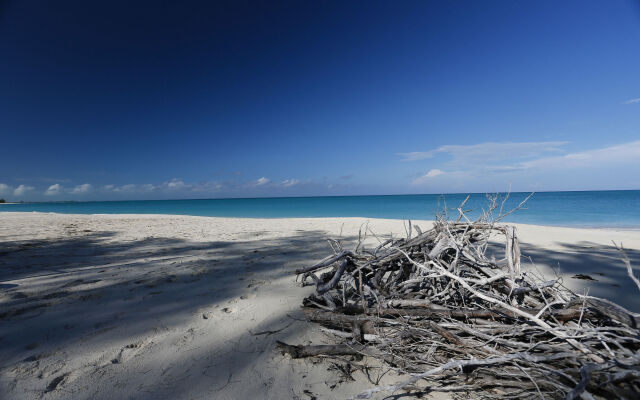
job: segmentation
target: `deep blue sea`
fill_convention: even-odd
[[[205,216],[274,218],[285,217],[356,217],[402,219],[433,219],[436,212],[448,207],[450,216],[457,216],[455,209],[465,198],[467,194],[428,195],[337,196],[333,197],[261,198],[176,200],[128,201],[28,203],[0,205],[0,212],[21,211],[91,214],[171,214]],[[601,191],[547,192],[535,193],[524,208],[506,218],[506,221],[545,225],[580,227],[624,228],[640,229],[640,190],[628,191]],[[486,194],[472,194],[464,209],[473,209],[470,215],[477,215],[487,204]],[[505,209],[513,208],[530,193],[511,193]]]

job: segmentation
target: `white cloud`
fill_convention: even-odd
[[[54,196],[59,194],[62,192],[63,188],[60,184],[53,184],[46,190],[44,194],[47,196]]]
[[[413,181],[413,185],[429,184],[431,189],[445,192],[450,191],[482,191],[503,190],[511,184],[515,185],[513,190],[526,190],[542,183],[545,190],[591,190],[609,188],[615,189],[636,188],[640,183],[640,141],[626,143],[556,155],[544,154],[535,158],[517,159],[519,158],[505,159],[496,162],[491,158],[460,162],[442,162],[446,169],[438,166]],[[444,169],[446,179],[432,179],[442,175]]]
[[[412,184],[417,185],[423,184],[435,177],[439,176],[444,174],[445,172],[439,169],[431,169],[425,174],[415,179],[412,183]]]
[[[429,159],[439,154],[446,154],[452,157],[452,162],[470,164],[479,161],[486,162],[490,160],[494,162],[507,159],[518,159],[534,157],[551,152],[557,152],[561,151],[560,147],[569,143],[562,141],[553,141],[549,142],[522,142],[518,143],[510,142],[489,142],[472,145],[445,145],[432,150],[421,152],[397,153],[402,156],[404,161],[415,161],[425,159]]]
[[[442,170],[436,169],[430,169],[424,176],[424,177],[429,178],[435,177],[444,173]]]
[[[545,169],[574,168],[631,163],[640,166],[640,141],[633,142],[580,152],[570,153],[562,156],[546,157],[520,163],[511,167],[515,169]]]
[[[147,193],[152,191],[158,188],[154,185],[150,184],[124,184],[126,185],[119,186],[109,185],[105,186],[105,189],[110,190],[117,193]]]
[[[115,187],[114,186],[112,190],[119,193],[122,192],[135,192],[138,186],[139,185],[131,184],[126,184],[124,185]]]
[[[188,183],[178,179],[173,179],[159,185],[149,184],[126,184],[121,186],[109,185],[104,186],[103,189],[108,191],[112,191],[116,193],[129,194],[144,194],[153,192],[158,193],[172,194],[177,194],[193,192],[199,192],[203,193],[210,192],[218,192],[226,186],[221,183],[208,181],[196,183]]]
[[[271,180],[265,177],[261,177],[256,181],[254,183],[255,186],[259,186],[267,184],[271,182]]]
[[[170,181],[163,183],[162,187],[157,187],[158,189],[163,188],[170,191],[180,191],[185,192],[189,191],[194,192],[216,192],[223,188],[222,184],[217,182],[207,181],[196,183],[187,183],[180,179],[175,178]],[[149,185],[152,191],[156,188],[151,188],[152,185]]]
[[[20,185],[13,191],[14,196],[22,196],[28,192],[33,190],[35,188],[31,186],[21,185]]]
[[[267,193],[271,194],[284,193],[294,193],[320,191],[318,184],[313,182],[291,177],[275,181],[263,176],[251,181],[241,180],[202,181],[194,182],[175,178],[156,184],[131,183],[127,184],[97,184],[87,183],[76,185],[62,183],[49,183],[36,193],[28,193],[30,196],[29,200],[36,199],[36,194],[41,200],[62,199],[81,199],[98,196],[104,199],[146,198],[151,199],[161,198],[218,197],[223,195],[240,197],[257,193]],[[0,197],[13,196],[21,197],[35,188],[25,185],[17,187],[0,183]]]
[[[301,182],[297,179],[287,179],[283,181],[282,180],[281,185],[285,187],[290,187],[298,184]]]
[[[633,98],[635,99],[630,99],[624,102],[623,104],[627,105],[629,104],[640,103],[640,98]]]
[[[81,185],[77,185],[71,192],[73,194],[85,194],[91,191],[92,189],[92,185],[87,183]]]
[[[216,192],[221,190],[224,186],[223,184],[217,182],[213,182],[207,181],[206,182],[202,182],[192,185],[192,190],[195,192]]]
[[[166,187],[171,190],[178,190],[188,188],[190,185],[185,184],[182,180],[175,178],[170,181],[165,183]]]

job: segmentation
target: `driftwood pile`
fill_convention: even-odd
[[[427,393],[432,392],[449,392],[469,398],[609,399],[613,398],[640,399],[640,316],[604,299],[574,293],[563,287],[561,279],[545,280],[532,271],[522,272],[517,232],[513,226],[498,223],[501,217],[492,219],[490,214],[501,205],[494,199],[489,211],[475,221],[468,220],[462,206],[458,210],[460,215],[455,222],[439,216],[432,229],[422,232],[418,226],[409,224],[407,238],[383,240],[376,248],[366,249],[361,239],[354,250],[344,250],[340,241],[332,241],[333,254],[313,266],[296,270],[303,282],[314,282],[317,291],[303,301],[303,310],[308,320],[317,323],[340,344],[332,345],[294,346],[279,342],[280,349],[295,358],[310,357],[340,357],[344,361],[372,358],[380,360],[390,369],[409,378],[393,386],[376,386],[354,397],[366,399],[379,392]],[[489,237],[504,237],[504,258],[496,259]]]

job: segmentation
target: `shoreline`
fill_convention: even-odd
[[[327,217],[323,216],[285,217],[271,217],[215,216],[184,214],[142,213],[68,213],[54,212],[32,211],[0,211],[0,215],[5,214],[36,214],[47,215],[74,216],[111,216],[134,217],[138,218],[147,217],[191,217],[200,218],[254,220],[302,220],[306,219],[317,220],[324,220],[347,219],[391,221],[409,221],[409,219],[350,216],[339,216]],[[529,226],[543,228],[547,227],[554,228],[584,230],[594,230],[640,232],[640,225],[631,227],[623,226],[593,226],[571,225],[560,225],[533,223],[526,223],[505,221],[501,221],[500,224],[508,224],[518,226]],[[410,219],[413,222],[426,222],[431,223],[435,220],[429,219]]]
[[[15,204],[0,207],[0,212],[52,212],[74,214],[149,214],[186,215],[228,218],[363,218],[432,220],[441,213],[447,213],[455,218],[458,214],[456,207],[464,201],[470,219],[478,218],[490,201],[487,196],[476,193],[465,195],[460,194],[434,195],[417,194],[401,195],[299,197],[288,197],[158,200],[66,202]],[[529,199],[524,192],[501,194],[499,206],[507,210],[522,206],[522,202],[527,200],[522,209],[506,218],[509,222],[548,226],[583,228],[640,230],[640,190],[609,191],[540,192]]]
[[[309,391],[319,398],[344,399],[373,386],[362,372],[354,373],[355,381],[342,382],[337,371],[328,371],[329,363],[289,359],[276,351],[276,340],[288,343],[330,343],[330,339],[315,326],[302,320],[300,304],[315,288],[298,286],[293,270],[312,264],[331,253],[327,238],[341,238],[346,249],[356,245],[359,229],[366,224],[381,238],[406,235],[404,220],[355,218],[285,218],[275,219],[207,217],[163,214],[68,214],[3,211],[0,215],[0,378],[0,391],[8,399],[27,399],[38,395],[47,400],[70,398],[85,399],[173,397],[178,399],[237,398],[304,398]],[[590,295],[609,298],[634,311],[640,311],[638,293],[610,241],[623,242],[639,277],[640,273],[640,232],[569,228],[517,224],[525,268],[551,276],[560,271],[564,285],[579,293],[588,289]],[[392,384],[399,378],[387,373],[381,383]],[[432,221],[411,221],[426,231]],[[377,245],[377,239],[370,235],[365,243],[368,248]],[[589,276],[591,280],[573,278],[580,275]]]

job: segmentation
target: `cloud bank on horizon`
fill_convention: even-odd
[[[564,141],[536,142],[488,142],[469,145],[445,145],[421,152],[398,153],[397,164],[410,164],[413,174],[393,177],[399,184],[395,186],[397,193],[443,193],[483,191],[485,187],[490,191],[504,191],[511,187],[514,191],[561,190],[635,189],[640,188],[640,140],[631,142],[579,151],[569,151],[565,149],[569,143]],[[0,195],[13,200],[27,200],[148,199],[283,196],[336,194],[387,194],[382,186],[369,188],[372,193],[358,193],[362,186],[351,181],[355,174],[338,176],[331,181],[325,178],[320,180],[291,178],[273,180],[265,176],[245,182],[236,180],[189,182],[176,178],[160,183],[97,184],[85,183],[70,186],[58,183],[39,188],[35,184],[11,186],[0,182]],[[605,182],[610,174],[615,174],[629,182],[626,186],[608,187]],[[557,182],[558,186],[553,188],[553,182]]]

